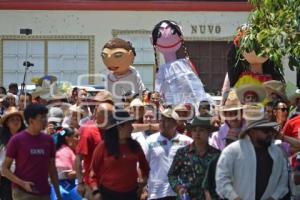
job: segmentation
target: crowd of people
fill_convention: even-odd
[[[232,89],[223,96],[222,105],[216,105],[208,101],[201,101],[197,107],[192,104],[168,105],[164,103],[157,92],[144,91],[142,95],[130,90],[123,94],[122,106],[115,104],[111,93],[104,90],[91,97],[85,89],[74,88],[70,96],[65,95],[44,97],[40,94],[19,92],[17,84],[10,84],[7,94],[5,88],[1,86],[0,165],[1,163],[0,200],[52,199],[127,200],[148,199],[173,200],[177,199],[204,200],[230,199],[234,200],[269,199],[297,199],[297,186],[300,182],[300,142],[299,138],[300,116],[300,90],[296,90],[293,96],[287,97],[276,81],[272,80],[262,86],[249,84],[239,89]]]

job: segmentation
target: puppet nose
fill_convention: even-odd
[[[161,34],[163,38],[165,38],[169,37],[172,33],[171,29],[169,28],[165,28],[161,30]]]

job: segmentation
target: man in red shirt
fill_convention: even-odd
[[[292,137],[296,139],[300,139],[299,135],[300,125],[300,116],[297,116],[287,121],[283,129],[283,131],[284,135]]]
[[[294,138],[298,140],[300,139],[299,135],[300,131],[300,115],[297,116],[287,121],[282,131],[284,135]],[[293,148],[291,148],[292,160],[292,167],[295,167],[295,164],[297,152],[293,151]]]
[[[102,133],[101,129],[105,126],[108,114],[114,110],[114,106],[109,103],[100,103],[97,107],[94,120],[90,120],[83,124],[79,130],[80,134],[80,138],[76,150],[76,171],[78,182],[78,187],[77,189],[80,194],[88,199],[91,199],[92,191],[98,189],[96,181],[90,178],[89,173],[90,175],[90,164],[91,166],[93,152],[96,147],[102,140]],[[83,171],[81,164],[83,160]]]

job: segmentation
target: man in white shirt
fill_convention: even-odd
[[[177,133],[176,130],[177,121],[179,118],[178,114],[173,110],[168,108],[163,111],[160,121],[160,132],[153,134],[148,137],[146,141],[148,148],[147,147],[146,157],[149,163],[150,167],[150,171],[148,181],[148,199],[153,200],[176,200],[176,193],[172,190],[167,177],[168,172],[171,165],[176,152],[179,148],[183,147],[192,143],[192,139],[187,136]]]
[[[284,157],[282,150],[272,142],[273,136],[276,131],[274,128],[279,125],[275,122],[271,122],[266,119],[259,119],[261,120],[249,121],[245,129],[240,135],[241,139],[231,144],[224,149],[218,161],[216,172],[216,190],[219,196],[231,200],[269,200],[282,199],[288,192],[288,174],[287,163]]]

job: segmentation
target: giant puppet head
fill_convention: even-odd
[[[129,70],[130,65],[132,65],[134,61],[134,57],[136,56],[135,50],[131,43],[122,39],[116,38],[114,38],[106,43],[102,49],[102,53],[101,54],[103,62],[106,66],[108,70],[112,71],[115,75],[121,75],[126,74]]]
[[[152,32],[152,43],[155,49],[162,53],[165,57],[166,54],[174,53],[174,54],[179,50],[183,43],[182,32],[180,27],[176,22],[168,20],[164,20],[155,25],[155,26]]]
[[[250,49],[252,50],[248,52],[245,51],[241,52],[243,58],[250,64],[261,64],[265,63],[268,59],[268,57],[258,56],[256,53],[254,49]],[[251,25],[247,24],[243,24],[238,28],[238,32],[236,37],[234,39],[234,45],[238,48],[240,47],[242,39],[246,36],[249,31],[251,31]],[[252,48],[254,48],[255,45],[254,44]]]
[[[266,57],[258,56],[254,49],[257,44],[253,43],[252,49],[248,49],[248,52],[244,51],[243,52],[239,51],[243,41],[243,38],[247,36],[248,32],[251,31],[251,25],[246,24],[239,27],[237,31],[237,34],[228,52],[227,58],[228,76],[230,84],[230,87],[234,87],[235,85],[241,77],[243,73],[248,72],[252,72],[253,69],[250,69],[254,66],[260,66],[260,69],[255,71],[261,71],[263,76],[261,80],[257,81],[261,82],[267,81],[271,79],[278,80],[284,82],[284,78],[278,69],[270,59]]]

